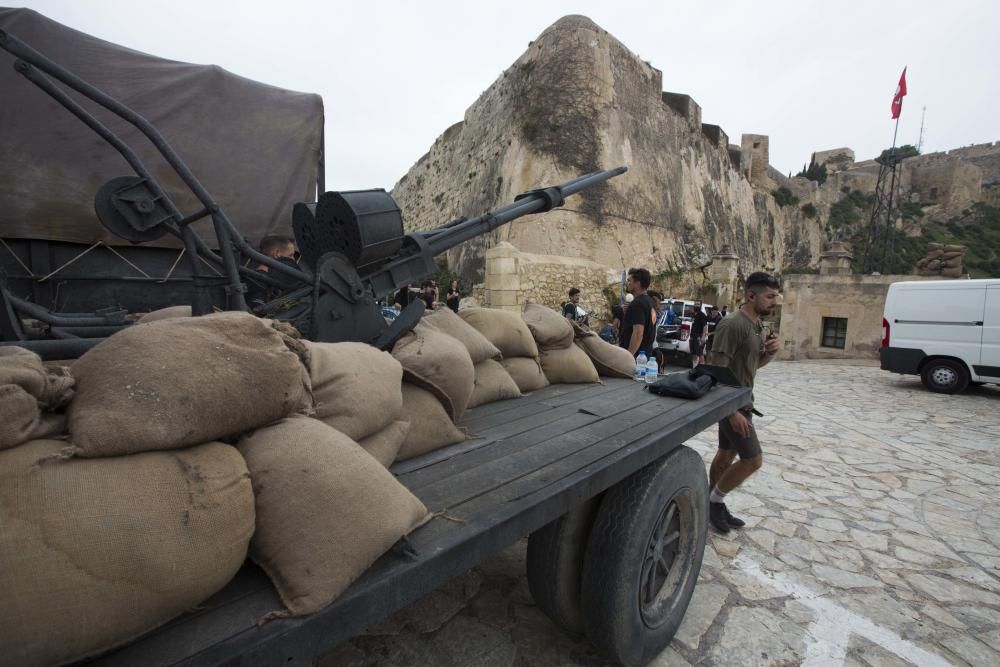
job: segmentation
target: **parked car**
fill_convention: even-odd
[[[691,326],[696,310],[695,301],[683,300],[668,300],[661,301],[661,309],[670,308],[675,312],[674,324],[657,326],[656,338],[659,348],[670,354],[680,354],[686,358],[690,356],[690,345],[689,341]],[[702,311],[707,315],[712,304],[702,304]]]
[[[969,384],[1000,383],[1000,279],[975,280],[910,281],[891,284],[887,293],[883,321],[883,336],[880,353],[880,368],[896,373],[920,375],[923,384],[931,391],[952,394],[964,391]]]

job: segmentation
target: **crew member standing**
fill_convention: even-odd
[[[727,367],[732,370],[741,386],[753,387],[756,371],[771,361],[778,350],[778,342],[775,336],[766,337],[761,317],[774,314],[780,294],[778,281],[767,273],[755,272],[747,278],[744,305],[716,325],[710,363]],[[719,446],[710,468],[710,523],[722,533],[744,526],[745,522],[733,516],[725,504],[725,497],[762,466],[762,454],[756,431],[752,423],[754,408],[752,394],[749,403],[719,423]]]
[[[628,271],[626,282],[626,291],[634,297],[625,311],[619,338],[619,345],[627,350],[635,357],[640,350],[652,354],[652,341],[655,334],[654,319],[655,306],[647,293],[651,280],[651,275],[649,271],[643,268],[633,268]]]

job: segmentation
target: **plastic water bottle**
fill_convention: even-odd
[[[644,377],[646,369],[647,358],[644,352],[640,350],[636,360],[634,379],[641,382],[644,381]]]
[[[656,382],[658,378],[658,365],[655,357],[650,357],[646,364],[645,379],[646,384],[652,384]]]

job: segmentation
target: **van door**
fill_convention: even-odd
[[[910,283],[904,283],[895,295],[891,317],[891,344],[895,347],[920,349],[928,356],[946,356],[960,359],[969,367],[980,364],[983,338],[983,316],[986,293],[985,281],[971,281],[963,285],[961,281],[950,281],[951,285]]]
[[[982,350],[980,364],[973,369],[977,375],[990,378],[1000,378],[1000,281],[991,281],[987,288],[986,301],[983,322]]]

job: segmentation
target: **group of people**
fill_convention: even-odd
[[[741,386],[752,387],[757,371],[771,361],[778,352],[779,342],[764,326],[762,318],[774,315],[780,295],[779,281],[765,272],[754,272],[745,279],[744,303],[730,314],[713,306],[705,313],[701,301],[696,301],[689,339],[693,366],[706,362],[730,369]],[[752,394],[750,401],[719,423],[718,448],[709,469],[710,494],[709,521],[716,530],[725,533],[745,525],[744,521],[732,515],[725,503],[727,495],[758,470],[763,462],[761,448],[753,422],[753,415],[762,415],[755,409]],[[668,303],[665,311],[660,311],[661,295],[650,291],[651,275],[646,268],[633,268],[627,272],[625,302],[612,310],[612,329],[617,332],[617,343],[635,357],[639,351],[653,351],[657,326],[671,323],[676,315]],[[563,312],[568,319],[576,316],[580,294],[580,289],[571,288]],[[663,366],[662,355],[658,352],[658,363]]]
[[[446,298],[444,302],[441,301],[437,284],[434,280],[424,280],[421,284],[419,291],[414,291],[409,283],[395,292],[393,299],[393,308],[399,312],[415,299],[423,300],[428,310],[435,309],[445,306],[457,313],[461,298],[461,294],[458,281],[452,281],[446,293]]]

